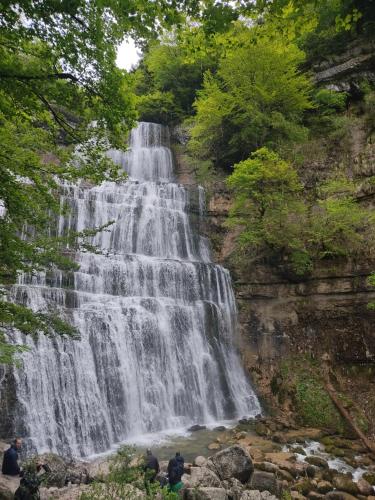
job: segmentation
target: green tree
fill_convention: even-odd
[[[15,2],[7,0],[2,5],[0,20],[0,195],[1,206],[0,227],[0,326],[17,328],[25,333],[75,333],[65,323],[40,312],[33,314],[21,305],[14,307],[6,301],[7,287],[14,282],[20,272],[32,272],[54,266],[66,269],[76,266],[66,253],[66,241],[79,243],[83,235],[64,235],[58,237],[50,230],[56,217],[67,208],[60,206],[59,191],[61,182],[77,182],[83,179],[95,183],[108,179],[120,182],[123,177],[118,168],[103,154],[108,146],[125,147],[126,133],[134,124],[136,113],[130,76],[115,66],[116,47],[127,33],[137,38],[153,35],[164,26],[181,20],[182,13],[198,7],[196,2],[148,2],[144,0],[87,1],[22,0]],[[0,333],[0,362],[9,361],[13,352],[18,348],[5,343],[4,330]],[[72,156],[76,144],[81,144],[81,156],[73,162]]]
[[[304,55],[295,45],[280,38],[273,38],[261,30],[242,27],[237,33],[233,33],[237,43],[233,43],[220,60],[217,75],[206,75],[203,90],[198,92],[198,97],[195,104],[197,113],[190,143],[190,147],[194,154],[204,159],[211,158],[220,164],[229,165],[244,159],[253,151],[264,146],[274,149],[285,147],[288,142],[301,140],[306,136],[306,130],[302,124],[303,112],[312,106],[309,97],[311,86],[307,77],[298,71],[298,65],[303,61]]]
[[[316,258],[336,257],[341,256],[352,257],[371,252],[374,247],[374,239],[373,234],[375,227],[375,216],[369,209],[360,205],[355,198],[355,184],[347,179],[336,179],[327,182],[321,187],[318,200],[311,210],[309,244]]]
[[[250,158],[235,165],[233,173],[229,176],[227,182],[233,193],[233,206],[230,213],[229,225],[241,228],[239,243],[253,257],[282,255],[285,267],[289,264],[294,274],[301,276],[310,271],[315,262],[322,259],[339,257],[354,258],[372,251],[375,247],[374,234],[375,218],[371,210],[360,205],[355,198],[356,184],[347,179],[334,179],[326,182],[319,188],[319,196],[317,200],[309,202],[303,197],[303,188],[296,171],[290,163],[283,160],[275,153],[264,147],[252,154]]]
[[[241,230],[239,241],[244,248],[257,256],[265,248],[274,252],[285,252],[291,255],[291,259],[295,264],[297,273],[303,274],[310,263],[309,258],[302,259],[301,255],[306,255],[305,240],[305,230],[307,219],[307,208],[300,198],[302,187],[297,174],[291,164],[283,160],[275,153],[264,147],[251,154],[250,158],[235,165],[233,172],[228,178],[227,182],[234,195],[233,204],[229,219],[229,225],[239,226]]]

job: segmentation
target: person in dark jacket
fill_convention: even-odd
[[[183,482],[182,484],[181,479],[184,473],[184,458],[177,451],[175,457],[170,460],[168,464],[168,478],[171,491],[177,491],[183,487]]]
[[[147,449],[144,468],[146,472],[147,476],[147,479],[152,483],[155,479],[160,470],[159,464],[157,458],[153,455],[151,450]]]
[[[20,468],[18,464],[18,452],[23,444],[20,438],[16,438],[9,449],[4,452],[2,467],[2,472],[4,475],[17,476],[20,474]]]

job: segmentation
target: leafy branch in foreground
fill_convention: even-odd
[[[32,273],[47,268],[74,269],[75,265],[63,239],[53,229],[53,224],[66,210],[60,203],[60,187],[63,183],[84,181],[97,184],[106,180],[121,181],[123,177],[121,169],[105,156],[105,149],[111,147],[124,148],[128,131],[135,124],[136,114],[131,81],[128,73],[116,67],[116,48],[128,33],[137,38],[148,36],[162,27],[179,21],[184,10],[192,10],[183,2],[149,2],[142,0],[132,0],[126,4],[120,0],[57,2],[50,0],[21,0],[17,2],[3,2],[0,17],[0,279],[2,289],[15,282],[21,272]],[[28,311],[24,305],[9,305],[2,293],[1,306],[0,362],[9,361],[13,352],[20,352],[23,348],[6,344],[5,328],[16,328],[26,334],[55,332],[65,334],[71,333],[68,325],[42,312]],[[79,157],[72,161],[77,144],[81,144]],[[81,248],[89,249],[89,244],[81,241]]]

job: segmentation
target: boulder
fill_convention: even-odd
[[[328,500],[354,500],[357,498],[356,497],[346,492],[335,490],[336,491],[332,491],[326,494],[325,497]]]
[[[212,487],[208,488],[198,488],[200,489],[192,488],[188,488],[184,490],[184,497],[183,495],[184,500],[228,500],[228,496],[225,489],[221,488],[215,488]]]
[[[266,425],[261,422],[257,422],[255,425],[254,429],[256,433],[260,436],[267,436],[271,434],[271,432]]]
[[[369,483],[374,486],[375,486],[375,472],[365,472],[362,477]]]
[[[222,432],[226,431],[226,427],[224,426],[218,426],[213,429],[213,430],[218,432]]]
[[[221,484],[220,480],[214,472],[206,467],[202,466],[203,467],[191,467],[190,472],[190,476],[189,481],[190,487],[211,487],[220,488]]]
[[[288,440],[286,436],[280,432],[276,432],[272,437],[272,440],[277,443],[284,444],[286,444]]]
[[[221,480],[229,479],[233,477],[245,484],[250,478],[253,471],[253,464],[250,455],[245,449],[238,445],[234,445],[213,455],[207,462],[207,467],[214,471]]]
[[[333,488],[332,484],[328,481],[322,480],[323,481],[319,481],[317,485],[317,489],[319,493],[323,494],[327,493],[333,489]]]
[[[255,490],[248,490],[244,491],[240,499],[241,500],[277,500],[277,497],[276,497],[267,491],[262,492]]]
[[[215,442],[211,443],[206,447],[210,450],[219,450],[221,449],[221,445],[219,443]]]
[[[305,500],[305,496],[298,492],[299,491],[292,490],[290,493],[290,497],[294,500]]]
[[[229,479],[222,482],[222,487],[226,489],[228,495],[231,500],[240,500],[243,492],[244,490],[244,486],[241,482],[234,478]]]
[[[254,462],[253,464],[255,469],[261,470],[274,473],[278,472],[279,470],[278,466],[270,462]]]
[[[43,484],[47,487],[55,486],[59,488],[63,488],[68,481],[68,465],[63,458],[55,454],[51,453],[47,453],[41,455],[37,457],[38,462],[49,465],[50,471],[46,476]],[[71,467],[70,472],[71,470],[73,467]]]
[[[208,460],[204,457],[202,456],[198,456],[194,459],[193,464],[194,466],[201,467],[206,465],[207,461]]]
[[[255,470],[248,484],[251,489],[262,491],[268,491],[273,494],[277,496],[279,495],[281,490],[279,482],[278,482],[275,474],[263,471]]]
[[[356,483],[354,483],[352,479],[349,477],[345,475],[338,475],[333,478],[333,484],[336,489],[348,493],[355,495],[359,494],[359,489]]]
[[[323,499],[324,497],[324,495],[316,492],[314,491],[310,491],[306,497],[312,500],[316,500]]]
[[[312,479],[313,478],[315,477],[317,472],[317,470],[319,469],[312,465],[308,465],[305,470],[307,476]]]
[[[362,478],[357,482],[359,493],[365,496],[370,496],[374,492],[373,488],[370,484],[369,482]]]
[[[202,425],[197,424],[193,425],[189,428],[188,429],[189,432],[195,432],[197,431],[206,429],[206,426]]]
[[[277,473],[277,475],[280,479],[285,480],[289,483],[293,481],[294,479],[292,475],[286,470],[282,469],[279,469]]]
[[[240,432],[239,432],[235,434],[235,439],[240,440],[245,439],[247,437],[247,433],[244,431]]]
[[[315,489],[313,484],[312,483],[309,479],[300,479],[298,482],[293,485],[293,489],[305,496],[311,491]]]
[[[89,484],[94,479],[90,475],[88,469],[84,463],[80,462],[75,462],[67,466],[66,475],[66,483],[79,484]]]
[[[312,455],[305,458],[305,461],[310,464],[321,468],[328,469],[329,467],[327,461],[320,457]]]

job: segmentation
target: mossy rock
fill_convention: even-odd
[[[320,441],[326,448],[329,447],[333,447],[335,445],[334,440],[335,439],[331,436],[324,436],[324,437],[320,439]]]
[[[265,424],[259,422],[255,425],[254,429],[256,433],[260,436],[266,436],[270,435],[270,431]]]
[[[345,451],[339,448],[337,448],[334,446],[327,446],[325,449],[327,453],[328,453],[335,456],[340,458],[345,457],[346,454]]]
[[[327,469],[329,468],[327,461],[320,457],[316,456],[309,456],[304,460],[310,464],[316,466],[320,468]]]
[[[307,496],[309,492],[313,490],[314,488],[310,480],[305,479],[293,485],[293,489],[297,491],[305,496]]]
[[[333,484],[337,490],[343,491],[351,494],[356,495],[360,492],[359,491],[357,484],[353,482],[353,480],[349,477],[342,475],[337,475],[339,476],[335,476],[333,480]]]
[[[306,456],[306,452],[305,451],[302,447],[298,446],[292,449],[293,452],[299,454]]]
[[[373,486],[375,486],[375,472],[365,472],[362,477],[369,483]]]

